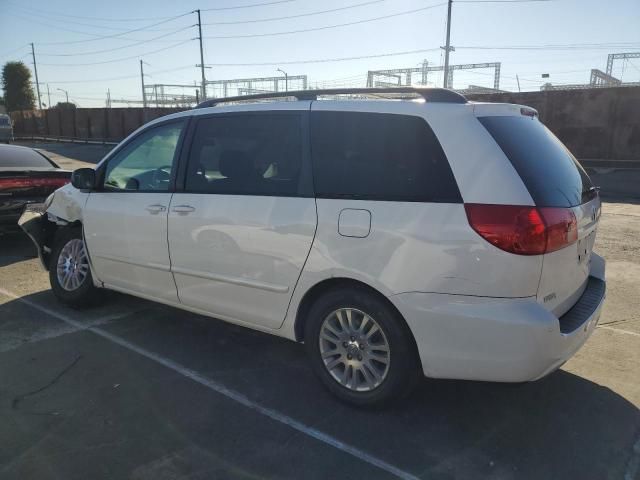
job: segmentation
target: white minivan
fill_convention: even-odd
[[[20,223],[36,244],[56,296],[63,302],[82,306],[93,301],[101,289],[111,289],[303,342],[316,375],[339,398],[357,405],[382,404],[406,394],[421,376],[517,383],[538,379],[557,369],[581,347],[597,325],[605,295],[604,260],[592,251],[601,208],[598,192],[574,157],[539,120],[536,110],[520,105],[468,102],[463,96],[445,89],[394,88],[288,92],[206,101],[199,108],[156,119],[133,133],[94,168],[74,171],[72,184],[56,191],[39,210],[25,212]]]

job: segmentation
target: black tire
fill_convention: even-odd
[[[382,298],[364,288],[346,287],[329,291],[316,300],[310,309],[305,328],[305,345],[313,370],[327,388],[342,401],[361,407],[380,407],[407,396],[415,386],[422,372],[414,341],[407,325],[397,311]],[[376,322],[385,335],[389,350],[389,363],[386,375],[379,385],[367,391],[356,391],[340,383],[327,369],[321,355],[320,338],[323,323],[328,316],[340,308],[355,309],[365,313]]]
[[[64,288],[61,284],[57,274],[58,259],[64,247],[73,240],[83,240],[82,231],[81,227],[67,227],[58,231],[53,245],[49,266],[49,275],[51,287],[53,292],[59,301],[68,305],[80,308],[89,306],[97,303],[101,296],[101,289],[95,287],[93,281],[90,269],[88,269],[87,273],[82,282],[75,288],[71,290]]]

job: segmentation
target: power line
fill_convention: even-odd
[[[29,16],[28,20],[33,21],[32,17],[38,17],[49,22],[62,22],[65,24],[71,24],[83,26],[93,29],[104,29],[119,32],[124,32],[129,30],[130,28],[116,27],[76,21],[65,18],[60,18],[56,17],[51,14],[37,13],[29,11],[26,7],[19,7],[11,4],[8,6],[18,9],[18,13],[9,11],[10,14],[27,15]],[[99,36],[102,34],[93,34],[93,33],[70,30],[75,33],[82,33],[88,35]],[[163,31],[161,28],[156,31]],[[150,19],[146,19],[147,22]]]
[[[244,5],[229,7],[219,7],[215,8],[201,9],[201,11],[217,11],[234,10],[257,7],[273,5],[277,4],[290,3],[296,0],[278,0],[274,1],[259,3]]]
[[[556,1],[554,0],[455,0],[455,3],[530,3],[549,2]]]
[[[266,33],[254,34],[227,35],[215,36],[206,36],[205,39],[223,39],[242,38],[265,37],[299,33],[303,33],[323,30],[372,22],[411,14],[439,7],[446,4],[446,2],[444,2],[420,8],[377,17],[361,20],[339,24],[327,25],[319,27],[296,30]]]
[[[203,25],[230,25],[241,24],[258,23],[306,17],[329,13],[337,12],[383,2],[387,0],[374,0],[361,3],[330,9],[311,12],[300,14],[258,19],[235,21],[213,22],[207,23],[203,23]]]
[[[28,44],[24,44],[19,47],[12,50],[10,50],[1,54],[0,53],[0,57],[5,57],[10,55],[23,49],[28,47],[29,46]]]
[[[162,21],[145,26],[132,29],[116,34],[98,36],[94,38],[81,40],[71,41],[49,42],[45,42],[39,43],[39,45],[54,45],[71,44],[84,43],[102,40],[105,39],[123,39],[122,37],[127,34],[147,30],[153,27],[178,19],[191,14],[191,12],[187,12],[170,18]],[[76,31],[75,33],[81,33],[88,34],[85,32],[80,32]]]
[[[44,10],[40,8],[36,9],[17,4],[10,1],[6,3],[8,3],[14,6],[18,6],[22,8],[32,10],[32,11],[46,13],[52,15],[64,17],[66,19],[67,17],[80,19],[100,21],[127,22],[143,21],[156,20],[161,20],[166,19],[172,17],[155,17],[133,18],[114,18],[96,17],[80,16],[57,12],[49,10]]]
[[[76,63],[66,64],[62,63],[58,64],[54,63],[41,63],[41,65],[50,66],[62,66],[66,67],[81,66],[100,65],[104,64],[115,63],[153,54],[171,49],[187,43],[192,41],[195,39],[187,39],[176,43],[162,48],[133,55],[116,59],[104,61],[83,63]]]
[[[574,49],[581,50],[598,49],[621,48],[636,48],[640,46],[640,42],[626,42],[622,43],[613,43],[609,44],[605,43],[577,44],[562,44],[540,45],[518,45],[474,46],[456,46],[456,49],[496,50],[561,50]]]
[[[432,48],[428,49],[422,49],[389,53],[378,54],[359,56],[332,58],[285,61],[264,62],[252,63],[219,63],[207,64],[211,66],[224,67],[234,67],[238,66],[242,67],[255,66],[266,66],[285,65],[304,64],[323,63],[338,62],[354,60],[389,57],[422,53],[431,52],[441,50],[438,48]]]
[[[133,74],[135,75],[130,75],[107,78],[95,79],[76,80],[52,81],[46,82],[52,85],[65,84],[90,83],[112,81],[118,80],[135,78],[139,78],[139,74]],[[152,76],[157,74],[166,73],[182,70],[194,68],[192,64],[188,66],[178,67],[176,68],[168,69],[145,73],[145,76]]]
[[[169,33],[160,35],[153,38],[138,41],[132,44],[108,49],[97,50],[93,51],[86,52],[70,53],[39,53],[39,56],[58,57],[69,57],[91,55],[116,51],[134,47],[140,45],[155,41],[159,39],[165,38],[172,35],[186,30],[194,27],[196,25],[190,25],[173,31]]]

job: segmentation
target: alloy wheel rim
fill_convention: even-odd
[[[79,288],[85,280],[89,271],[89,265],[84,243],[81,239],[72,239],[64,245],[58,257],[56,273],[59,285],[66,291],[73,291]]]
[[[388,341],[384,332],[380,326],[371,316],[360,310],[353,308],[340,308],[330,313],[322,323],[319,340],[320,352],[325,368],[338,383],[349,390],[361,392],[371,391],[380,386],[388,374],[390,363],[390,349]]]

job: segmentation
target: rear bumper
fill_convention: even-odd
[[[507,382],[519,382],[539,379],[558,368],[572,356],[587,340],[597,325],[605,299],[604,260],[593,253],[591,274],[584,292],[573,308],[559,319],[537,302],[535,298],[494,298],[424,293],[409,293],[394,295],[389,298],[404,316],[416,340],[424,372],[428,377]]]

